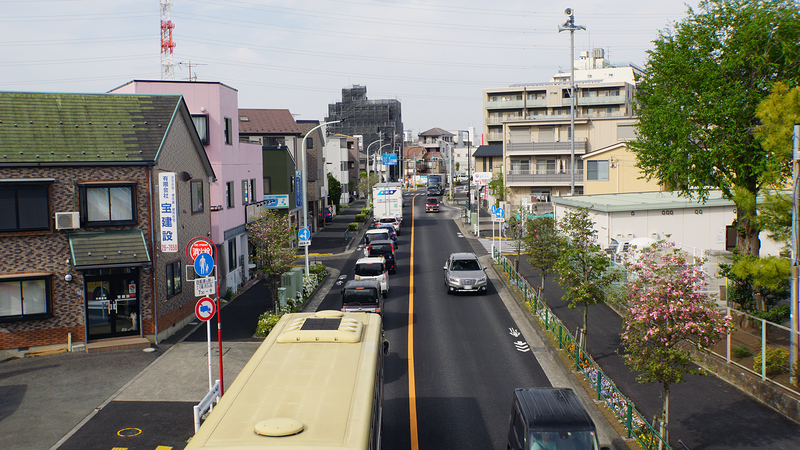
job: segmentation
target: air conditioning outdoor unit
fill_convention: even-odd
[[[56,230],[77,229],[80,227],[80,216],[79,212],[56,212],[55,215]]]

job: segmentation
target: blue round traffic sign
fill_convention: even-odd
[[[497,207],[495,205],[491,205],[490,209],[490,213],[493,214],[497,213],[496,212]]]
[[[495,216],[499,218],[503,218],[504,216],[504,209],[502,208],[497,208],[495,211]]]
[[[210,254],[206,253],[200,253],[195,259],[194,263],[194,267],[196,272],[199,277],[205,277],[211,274],[213,270],[214,266],[214,259]]]
[[[298,236],[299,240],[304,241],[310,240],[310,231],[306,228],[301,228],[298,232]]]

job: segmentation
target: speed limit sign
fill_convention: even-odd
[[[213,317],[216,312],[216,304],[211,298],[207,297],[202,297],[197,303],[195,308],[196,316],[202,321],[208,321]]]

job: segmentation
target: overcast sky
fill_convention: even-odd
[[[481,133],[482,90],[520,83],[548,81],[559,70],[570,70],[570,33],[556,31],[565,20],[564,8],[573,7],[576,24],[586,26],[586,31],[575,31],[575,53],[602,47],[611,62],[631,62],[643,68],[657,32],[686,17],[687,3],[675,0],[548,1],[518,0],[292,0],[173,0],[172,9],[175,80],[189,80],[189,64],[196,80],[221,82],[238,90],[240,107],[289,109],[300,120],[325,119],[328,104],[341,101],[341,89],[355,84],[366,86],[369,99],[397,99],[401,102],[404,128],[417,134],[433,127],[455,130],[473,126]],[[105,92],[134,79],[161,79],[160,0],[0,0],[0,91]],[[698,0],[692,0],[687,5],[697,8]]]

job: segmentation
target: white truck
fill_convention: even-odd
[[[403,193],[399,183],[378,183],[373,188],[373,216],[375,223],[380,222],[380,219],[387,217],[397,218],[401,223],[403,214]]]

